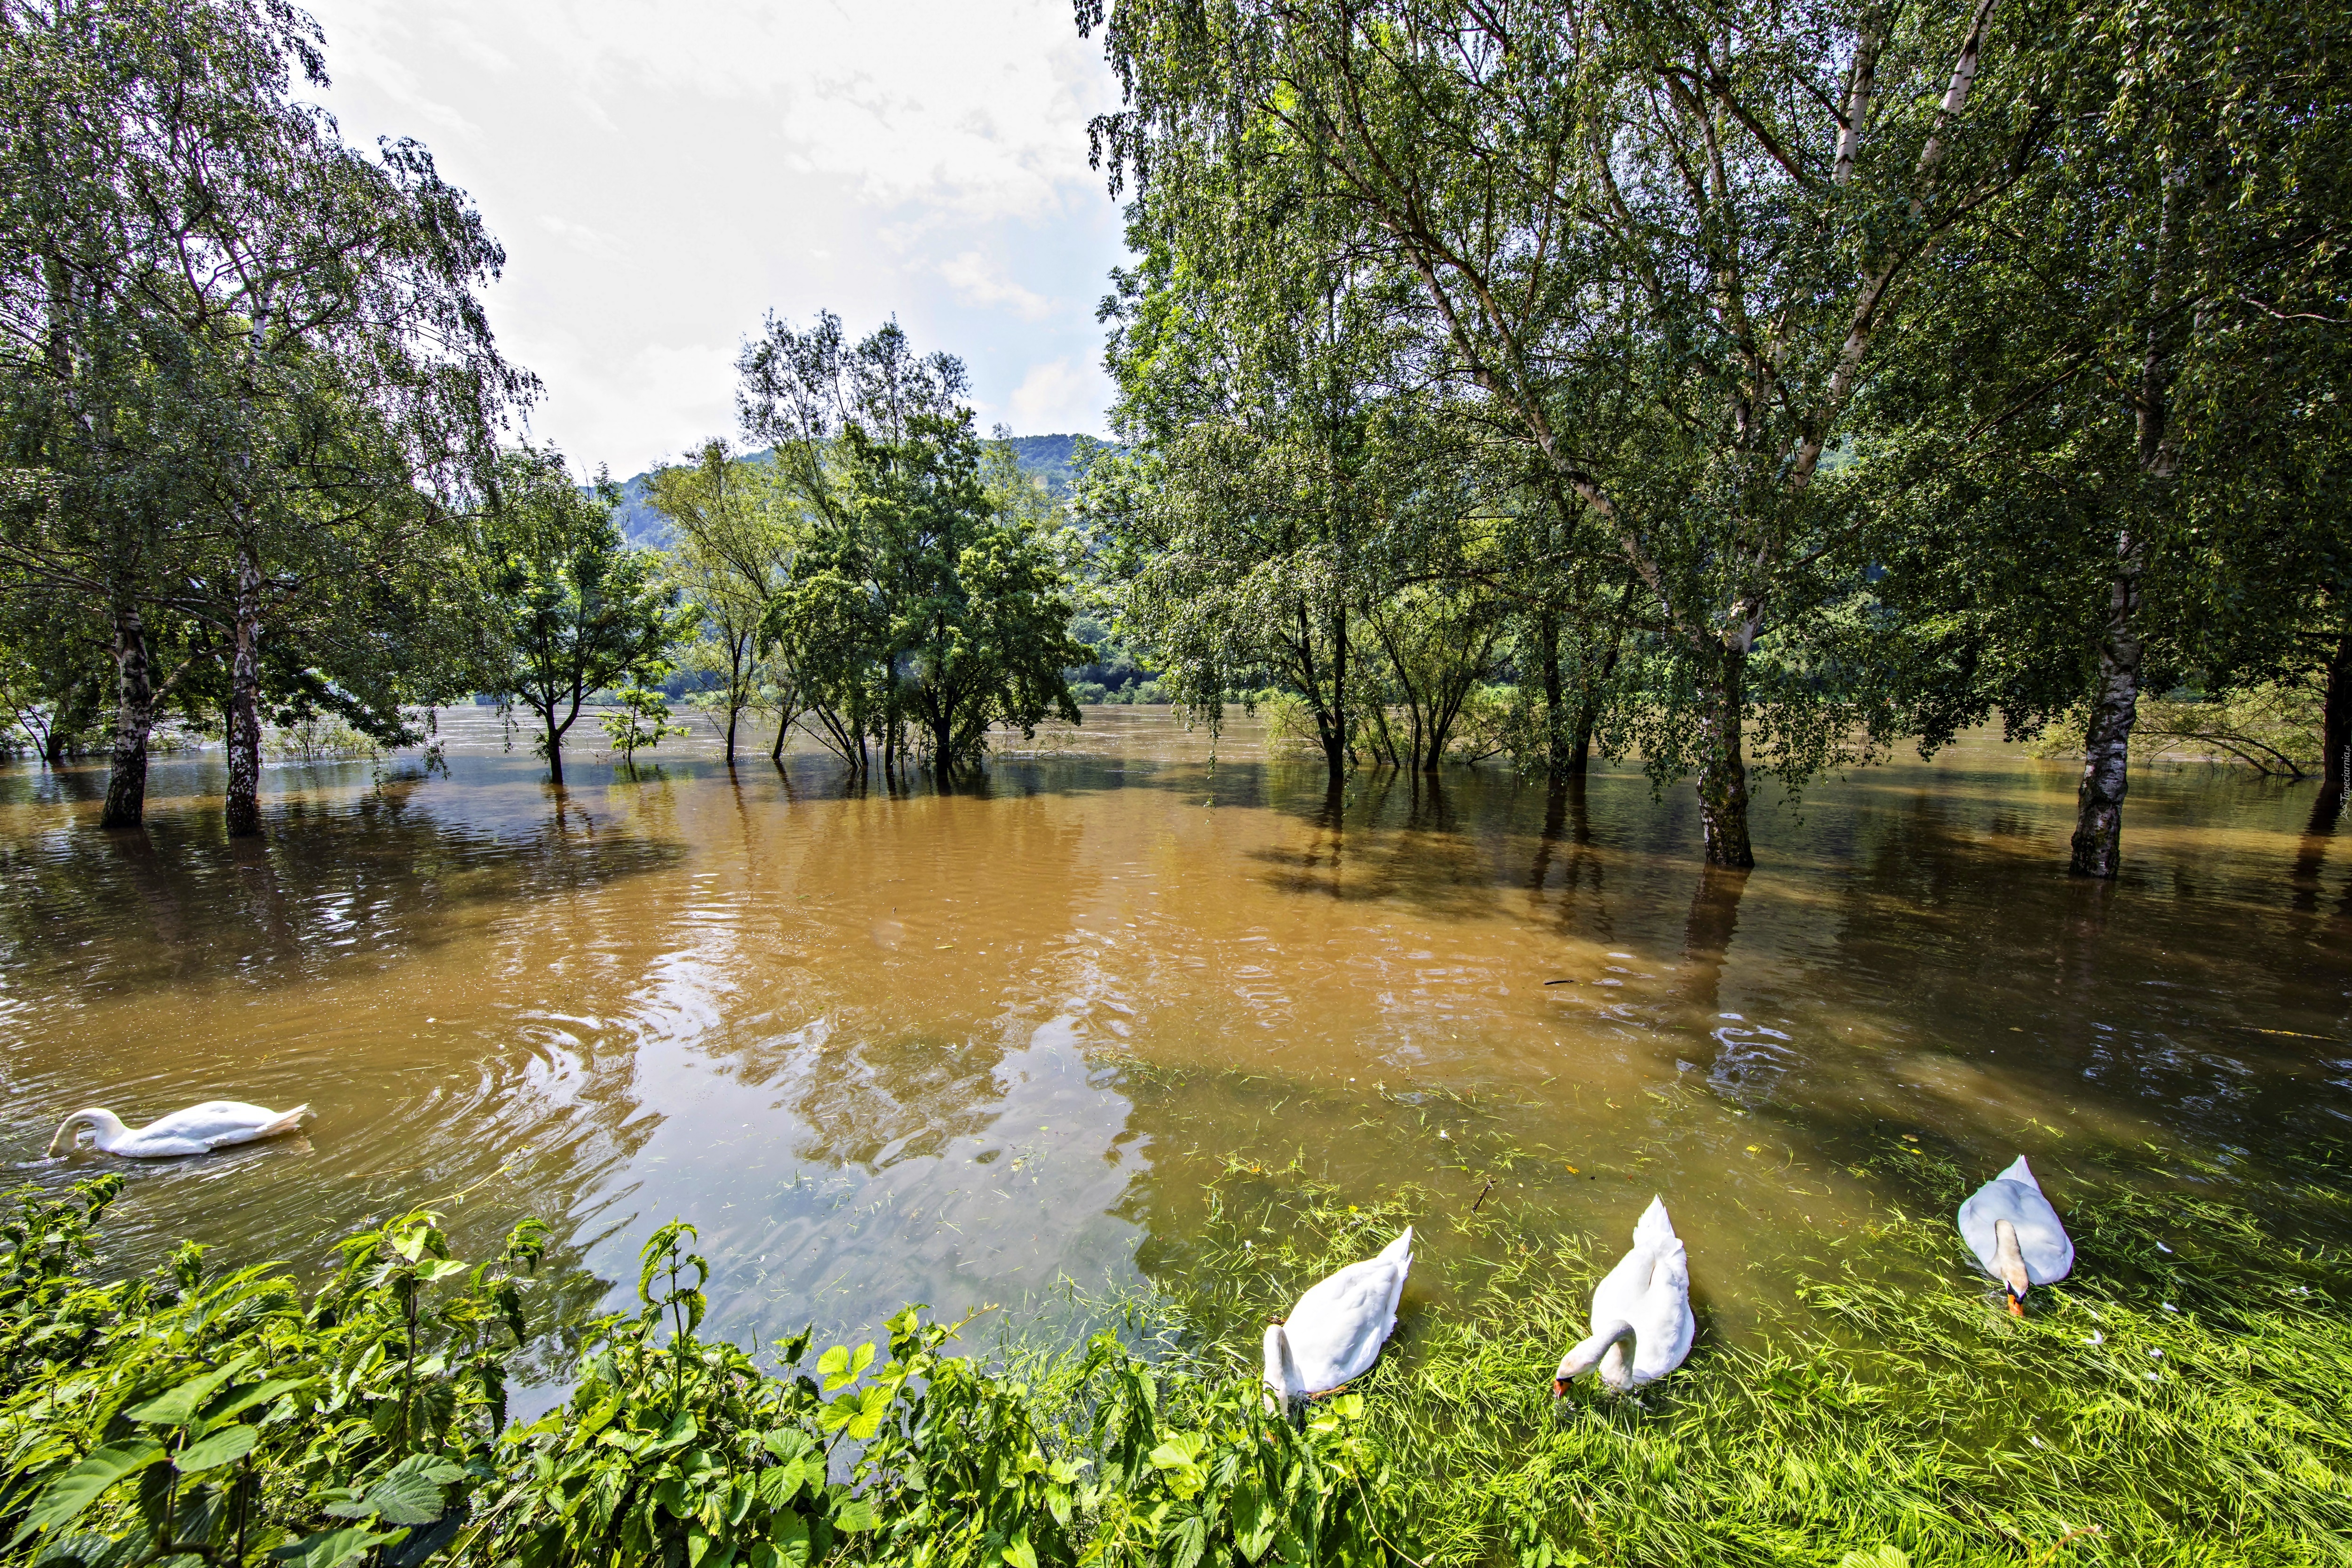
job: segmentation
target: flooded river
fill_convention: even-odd
[[[820,752],[726,767],[691,744],[630,778],[575,750],[562,793],[475,711],[451,714],[447,776],[362,763],[271,768],[265,841],[222,839],[216,755],[159,761],[143,837],[95,829],[103,768],[0,768],[0,1162],[44,1184],[75,1172],[41,1153],[64,1112],[96,1103],[137,1121],[210,1096],[314,1107],[308,1136],[201,1160],[131,1166],[112,1253],[142,1265],[178,1237],[313,1268],[351,1227],[421,1201],[440,1202],[475,1257],[523,1213],[553,1222],[563,1262],[626,1288],[644,1234],[673,1215],[699,1226],[721,1331],[862,1330],[907,1300],[957,1310],[1178,1281],[1196,1262],[1206,1183],[1238,1164],[1303,1169],[1350,1203],[1409,1196],[1432,1249],[1480,1196],[1618,1243],[1654,1190],[1671,1205],[1713,1321],[1736,1332],[1776,1255],[1905,1195],[1859,1170],[1866,1153],[1908,1132],[1984,1174],[2027,1152],[2063,1208],[2101,1150],[2142,1149],[2261,1209],[2352,1119],[2352,836],[2305,837],[2306,793],[2194,764],[2135,778],[2122,883],[2094,887],[2063,875],[2074,773],[1990,739],[1817,785],[1794,812],[1763,792],[1754,874],[1703,873],[1695,799],[1615,766],[1563,793],[1484,768],[1431,782],[1367,772],[1330,796],[1317,763],[1265,757],[1243,730],[1216,756],[1155,710],[1106,710],[999,758],[972,792],[850,795]]]

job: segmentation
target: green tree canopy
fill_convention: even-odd
[[[556,452],[526,448],[508,454],[500,462],[497,498],[484,531],[490,589],[499,608],[507,660],[496,687],[535,714],[541,728],[533,746],[547,759],[552,782],[563,783],[562,742],[589,697],[624,679],[656,674],[671,645],[690,632],[700,611],[682,605],[656,552],[629,548],[611,513],[617,498],[609,481],[600,481],[595,496],[582,493]]]

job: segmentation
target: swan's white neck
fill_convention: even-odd
[[[1307,1392],[1284,1326],[1278,1322],[1268,1325],[1264,1337],[1264,1373],[1266,1386],[1283,1412],[1295,1412],[1307,1397]]]
[[[74,1143],[76,1128],[84,1123],[90,1125],[96,1133],[96,1141],[102,1149],[129,1131],[124,1123],[111,1111],[101,1108],[87,1108],[70,1114],[61,1124],[49,1150],[51,1157],[68,1152]]]
[[[1556,1373],[1554,1386],[1556,1394],[1564,1393],[1567,1382],[1598,1365],[1612,1347],[1622,1341],[1628,1344],[1628,1360],[1636,1341],[1636,1330],[1630,1321],[1621,1321],[1603,1326],[1590,1337],[1574,1346],[1563,1359]]]

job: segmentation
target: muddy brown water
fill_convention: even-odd
[[[1559,793],[1485,768],[1431,782],[1367,772],[1330,796],[1318,763],[1267,756],[1244,727],[1210,749],[1159,710],[1110,709],[1004,752],[969,792],[851,793],[821,752],[723,767],[706,742],[670,743],[634,778],[577,748],[562,793],[478,710],[446,714],[447,775],[419,778],[408,761],[270,767],[265,840],[231,846],[220,834],[217,755],[160,759],[143,836],[97,830],[102,768],[0,767],[0,1163],[44,1184],[115,1163],[42,1157],[61,1115],[97,1103],[135,1121],[212,1096],[315,1108],[308,1136],[197,1160],[129,1164],[110,1255],[143,1267],[177,1237],[317,1269],[336,1237],[416,1202],[439,1201],[475,1257],[523,1213],[552,1221],[562,1262],[625,1294],[644,1234],[674,1215],[698,1225],[722,1331],[861,1331],[906,1300],[1046,1310],[1058,1295],[1184,1282],[1211,1180],[1234,1161],[1303,1167],[1351,1203],[1411,1194],[1431,1248],[1486,1187],[1546,1226],[1619,1242],[1653,1191],[1670,1204],[1715,1321],[1736,1332],[1765,1275],[1752,1265],[1906,1196],[1859,1168],[1867,1151],[1908,1132],[1985,1174],[2026,1152],[2064,1208],[2095,1149],[2151,1148],[2221,1194],[2263,1210],[2352,1118],[2352,834],[2305,835],[2308,794],[2203,765],[2150,768],[2133,782],[2123,881],[2099,888],[2063,875],[2074,772],[1979,734],[1951,751],[1819,783],[1794,811],[1764,790],[1751,876],[1704,872],[1694,796],[1613,765]]]

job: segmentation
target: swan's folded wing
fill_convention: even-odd
[[[2031,1283],[2050,1284],[2070,1274],[2074,1248],[2056,1212],[2037,1186],[2013,1181],[2005,1175],[1985,1184],[1964,1203],[1958,1213],[1958,1228],[1986,1274],[1998,1274],[1996,1225],[2005,1218],[2015,1227]]]
[[[1286,1321],[1286,1331],[1308,1393],[1322,1393],[1367,1371],[1396,1324],[1395,1309],[1403,1286],[1403,1271],[1391,1262],[1375,1258],[1349,1266],[1317,1284],[1303,1296]]]

